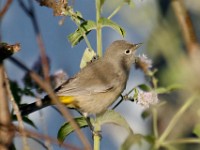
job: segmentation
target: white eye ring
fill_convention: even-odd
[[[130,49],[126,49],[124,53],[127,55],[131,54],[131,50]]]

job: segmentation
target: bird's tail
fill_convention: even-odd
[[[20,107],[20,111],[22,116],[26,116],[29,115],[29,114],[39,110],[46,107],[51,105],[51,101],[49,97],[47,96],[46,96],[39,102],[35,102],[30,104],[24,105]]]

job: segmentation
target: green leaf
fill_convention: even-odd
[[[143,119],[145,119],[151,115],[150,111],[149,110],[149,109],[145,110],[144,110],[141,115]]]
[[[142,137],[146,140],[146,141],[152,145],[154,144],[156,139],[155,136],[150,134],[151,135],[146,135]]]
[[[106,0],[100,0],[100,7],[102,7],[105,1]]]
[[[94,127],[97,126],[102,126],[104,124],[112,123],[120,126],[125,128],[127,131],[132,132],[132,130],[129,125],[128,123],[123,116],[122,116],[118,113],[113,110],[107,110],[105,113],[97,117],[95,122],[94,123]]]
[[[151,87],[145,84],[140,84],[142,85],[138,85],[138,89],[139,88],[144,91],[149,92],[147,91],[151,91]]]
[[[34,97],[35,95],[31,90],[30,88],[26,87],[23,89],[21,89],[20,93],[23,95],[30,96]]]
[[[100,24],[101,22],[101,26],[104,27],[109,27],[117,31],[120,35],[124,37],[126,33],[125,34],[125,30],[116,23],[109,19],[105,18],[101,18],[99,21]]]
[[[96,29],[96,23],[94,21],[88,20],[89,21],[85,21],[82,23],[81,24],[77,30],[73,33],[68,36],[68,39],[72,45],[73,46],[74,46],[83,39],[83,35],[86,34],[88,34],[91,30]]]
[[[77,22],[75,23],[81,24],[82,21],[86,21],[83,19],[82,13],[81,15],[81,12],[78,11],[73,14],[75,15],[71,15],[71,17],[72,21]]]
[[[45,143],[41,141],[37,138],[33,137],[28,137],[39,144],[45,149],[49,149],[45,144]]]
[[[18,105],[19,105],[21,101],[21,97],[22,95],[20,93],[21,90],[18,85],[17,82],[13,81],[10,81],[10,88],[15,101]]]
[[[23,115],[22,119],[24,122],[33,127],[37,129],[37,127],[32,120],[31,121],[28,117],[24,116]],[[12,115],[12,121],[18,121],[16,115]]]
[[[31,126],[36,128],[37,130],[37,127],[32,120],[31,120],[27,117],[23,116],[22,120],[29,125],[31,125]]]
[[[193,133],[199,137],[200,139],[200,123],[199,123],[197,124],[196,124],[193,130]]]
[[[141,145],[142,140],[143,136],[144,135],[138,134],[129,134],[129,135],[126,139],[122,145],[120,149],[123,150],[129,150],[133,144],[137,144]]]
[[[74,129],[69,122],[66,122],[66,123],[62,125],[58,132],[57,137],[57,139],[61,142],[59,143],[63,143],[63,142],[68,135],[74,131]],[[86,119],[83,117],[77,117],[79,118],[74,118],[74,119],[81,129],[82,128],[87,127],[88,125]]]
[[[86,48],[82,57],[80,65],[80,68],[84,68],[88,63],[92,62],[93,59],[97,57],[97,55],[94,51],[89,49],[90,48]]]

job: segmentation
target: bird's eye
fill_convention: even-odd
[[[131,54],[131,50],[130,49],[126,49],[128,50],[125,50],[125,54],[127,55]]]

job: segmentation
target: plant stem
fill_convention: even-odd
[[[200,139],[198,138],[184,138],[182,139],[177,139],[169,141],[164,142],[163,145],[179,144],[200,144]]]
[[[100,135],[96,134],[95,133],[93,137],[94,139],[94,150],[100,150],[100,142],[101,138]]]
[[[90,43],[85,33],[83,31],[82,33],[83,37],[86,43],[86,44],[91,52],[92,49],[94,52],[93,48],[92,48]]]
[[[97,32],[96,30],[97,34],[97,53],[99,57],[102,57],[102,31],[101,27],[102,29],[100,21],[101,15],[101,9],[100,0],[96,0],[96,16],[97,30],[96,28]]]
[[[98,124],[98,122],[94,121],[93,126],[94,127],[93,130],[94,128],[93,134],[94,144],[93,149],[96,150],[100,150],[100,146],[101,136],[100,132],[101,134],[101,125]]]
[[[152,111],[153,115],[153,132],[156,139],[158,136],[158,131],[157,128],[158,130],[157,123],[157,118],[158,120],[157,115],[157,111],[154,107]]]
[[[194,101],[196,99],[196,95],[193,96],[187,100],[184,104],[174,116],[171,120],[167,127],[160,137],[157,141],[156,149],[157,148],[158,148],[165,142],[163,142],[170,133],[175,125],[177,123],[181,116],[186,110]]]
[[[110,19],[119,12],[119,10],[123,7],[124,3],[125,2],[121,2],[119,6],[116,8],[114,10],[108,17],[108,19]]]

